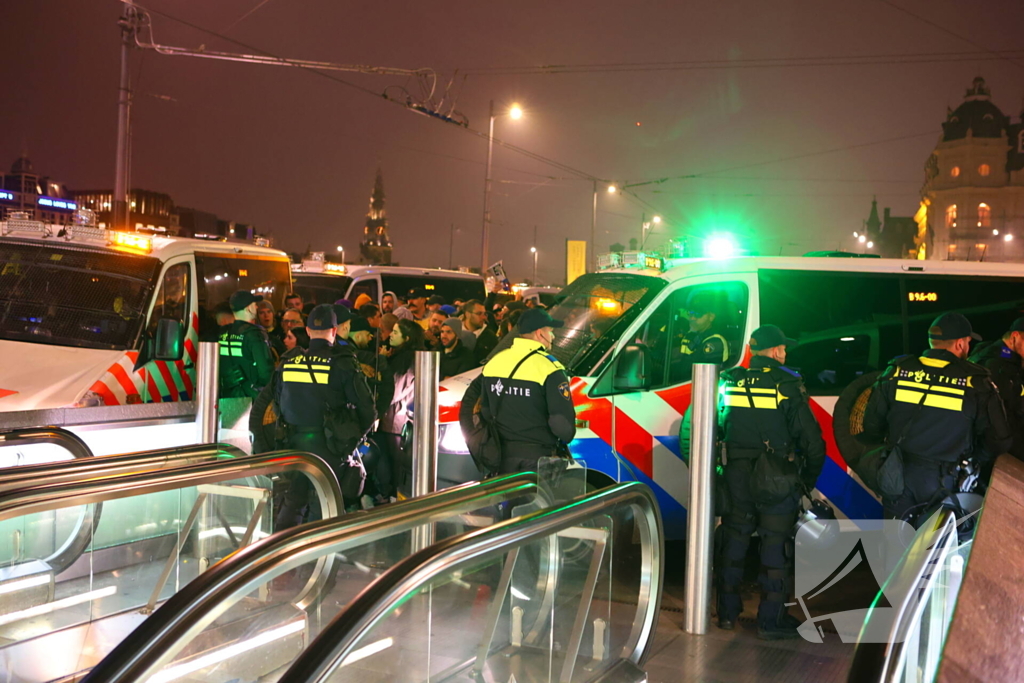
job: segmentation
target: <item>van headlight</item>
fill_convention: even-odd
[[[468,454],[469,450],[461,429],[461,425],[457,422],[453,422],[440,425],[439,450],[447,453],[464,454]]]

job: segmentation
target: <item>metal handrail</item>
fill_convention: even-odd
[[[524,472],[479,482],[466,484],[380,508],[350,514],[338,519],[327,519],[286,530],[261,540],[225,559],[196,578],[168,600],[116,647],[86,677],[82,683],[127,683],[145,679],[148,672],[162,665],[231,606],[225,602],[235,595],[244,595],[277,575],[326,555],[332,556],[352,545],[366,543],[459,514],[539,492],[536,472]]]
[[[94,457],[93,453],[83,440],[72,432],[56,427],[43,427],[45,428],[14,429],[0,433],[0,447],[48,443],[62,447],[70,453],[74,459],[86,459]]]
[[[303,651],[280,680],[319,683],[329,677],[365,634],[388,615],[397,604],[441,574],[453,571],[464,565],[500,555],[513,549],[580,524],[614,507],[632,506],[636,513],[634,520],[643,522],[639,528],[642,552],[640,588],[632,631],[620,657],[638,665],[642,664],[653,636],[659,610],[663,568],[661,521],[659,509],[653,494],[645,484],[630,482],[609,487],[560,507],[544,510],[490,527],[460,535],[437,543],[409,557],[386,572],[360,593]]]
[[[240,448],[224,444],[201,444],[108,456],[84,458],[56,463],[49,463],[0,469],[0,494],[19,488],[36,481],[50,483],[78,481],[87,478],[112,476],[150,470],[160,470],[219,459],[248,457]]]
[[[215,461],[163,470],[156,470],[77,481],[50,483],[45,482],[6,492],[0,499],[0,521],[20,516],[78,505],[83,505],[207,484],[285,472],[298,472],[308,476],[321,503],[323,518],[336,517],[343,508],[341,491],[333,471],[323,460],[313,454],[290,451],[279,451],[242,458]]]
[[[858,642],[851,663],[847,680],[852,682],[875,681],[886,683],[898,680],[899,661],[904,649],[906,638],[913,625],[914,611],[910,612],[910,621],[905,617],[910,603],[917,605],[924,603],[928,597],[918,590],[919,583],[932,577],[936,569],[935,564],[936,558],[944,549],[942,536],[951,534],[956,539],[956,512],[948,509],[939,509],[926,523],[921,526],[897,567],[887,579],[880,589],[882,595],[892,584],[905,582],[913,584],[902,603],[894,606],[896,613],[885,642]],[[871,617],[878,617],[876,611],[870,610],[862,628],[860,641],[869,630]],[[924,553],[917,557],[917,562],[911,563],[913,552],[920,546],[924,546]]]

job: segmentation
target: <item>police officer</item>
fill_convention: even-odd
[[[1001,339],[977,347],[968,360],[989,369],[993,381],[1003,402],[1013,442],[1010,448],[1010,453],[1019,459],[1024,460],[1024,357],[1024,317],[1019,317],[1012,323]]]
[[[545,309],[535,308],[524,312],[519,321],[519,333],[510,347],[494,356],[483,368],[481,415],[487,422],[496,421],[502,444],[500,474],[536,469],[540,458],[554,456],[575,437],[575,416],[568,379],[563,366],[548,351],[551,347],[554,328],[561,328],[564,323],[551,317]]]
[[[717,331],[716,322],[718,316],[714,293],[710,291],[702,291],[695,294],[685,312],[689,322],[689,331],[682,339],[680,350],[683,357],[690,363],[707,363],[724,364],[729,356],[728,344],[724,336]]]
[[[801,493],[812,490],[824,463],[825,447],[819,426],[811,412],[802,379],[797,372],[785,366],[787,347],[795,345],[776,325],[763,325],[753,332],[748,344],[752,355],[749,368],[735,367],[723,373],[719,425],[726,456],[724,474],[732,505],[724,515],[718,567],[718,627],[731,631],[744,606],[739,590],[748,544],[755,529],[760,537],[761,568],[759,578],[763,592],[758,611],[758,637],[767,640],[796,638],[799,621],[788,614],[785,605],[791,587],[793,566],[788,541],[796,521]],[[789,477],[788,490],[769,491],[755,475],[755,465],[763,458],[762,465]]]
[[[274,368],[274,361],[266,333],[254,323],[257,313],[257,303],[263,299],[246,290],[240,290],[231,295],[229,301],[235,320],[222,329],[219,339],[219,394],[220,398],[255,398],[271,378]]]
[[[878,442],[885,439],[890,446],[900,445],[904,464],[904,493],[896,498],[883,498],[886,517],[911,520],[939,501],[955,487],[955,470],[960,461],[972,457],[981,465],[1007,450],[1011,444],[1011,436],[999,395],[987,369],[967,360],[971,339],[980,340],[967,319],[959,313],[949,312],[935,318],[928,330],[930,348],[920,356],[905,356],[894,359],[875,384],[866,408],[863,423],[865,439]]]
[[[342,443],[328,438],[324,419],[328,411],[344,412],[353,421],[350,432],[365,434],[372,426],[377,414],[364,377],[350,349],[346,355],[333,347],[336,337],[337,319],[332,305],[320,304],[311,311],[306,328],[310,338],[309,348],[305,353],[288,358],[278,371],[275,400],[279,414],[287,429],[289,446],[297,450],[311,452],[323,458],[340,474],[341,458],[355,448],[359,438]],[[309,483],[307,477],[301,476],[293,479],[284,503],[276,516],[277,530],[302,523],[302,509],[309,499]]]

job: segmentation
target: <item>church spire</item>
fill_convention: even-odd
[[[361,260],[366,264],[387,265],[391,263],[392,245],[388,235],[382,170],[378,167],[372,194],[364,228],[364,235],[360,247]]]
[[[879,235],[879,230],[882,224],[877,211],[877,200],[873,196],[871,211],[869,216],[865,224],[868,234],[874,238]]]

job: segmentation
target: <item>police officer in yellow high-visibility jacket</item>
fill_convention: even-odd
[[[813,489],[825,461],[825,446],[819,426],[811,411],[802,380],[798,372],[785,366],[787,348],[796,344],[775,325],[763,325],[753,332],[748,343],[752,354],[749,368],[735,367],[722,373],[720,429],[726,457],[724,474],[731,505],[722,515],[723,525],[716,571],[718,582],[718,627],[732,630],[743,606],[739,588],[750,538],[755,529],[760,537],[761,570],[758,577],[763,591],[757,618],[759,638],[769,640],[796,638],[799,622],[788,614],[785,606],[792,582],[793,558],[787,547],[797,515],[802,489]],[[778,473],[788,485],[772,485],[762,474]]]
[[[956,483],[954,471],[961,460],[973,457],[981,466],[1010,448],[1012,437],[998,392],[987,369],[967,360],[971,339],[980,340],[967,319],[959,313],[951,312],[936,317],[928,331],[930,348],[919,356],[904,356],[893,360],[873,388],[864,416],[864,437],[875,442],[885,439],[891,447],[899,443],[904,463],[904,493],[896,498],[882,498],[886,517],[899,519],[918,517],[946,490],[951,492]]]
[[[483,368],[481,411],[484,419],[497,424],[502,444],[501,473],[536,470],[539,458],[554,456],[575,437],[575,415],[567,374],[558,360],[547,352],[551,346],[554,328],[562,327],[564,322],[551,318],[546,309],[534,308],[524,312],[519,320],[517,336],[511,347],[495,355]]]

